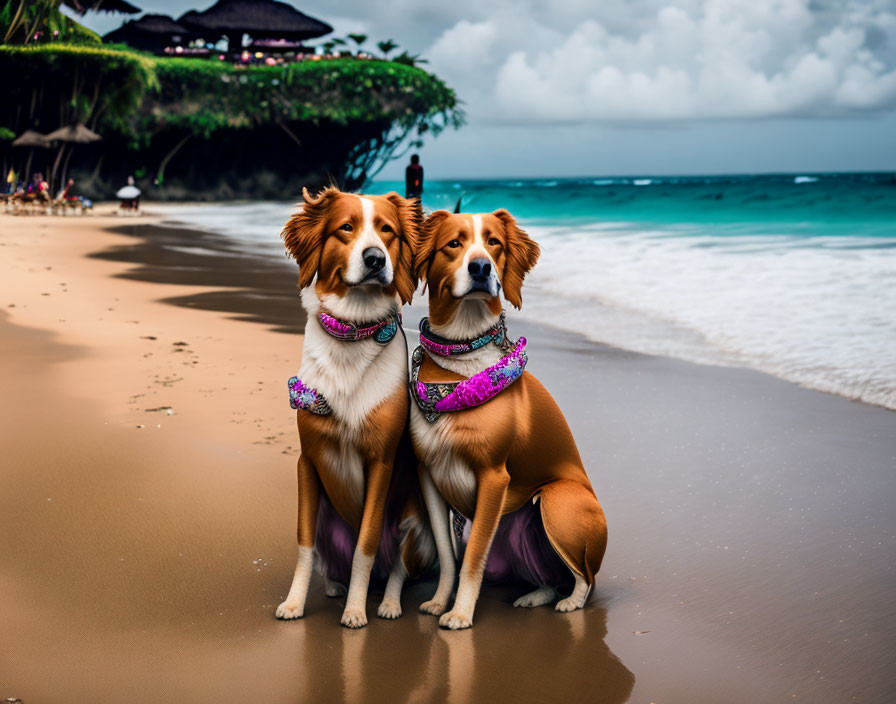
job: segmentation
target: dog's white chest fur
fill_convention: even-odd
[[[411,403],[410,426],[415,446],[440,493],[455,509],[468,513],[475,504],[477,489],[476,476],[466,462],[458,457],[454,449],[455,437],[454,427],[456,414],[463,411],[442,414],[433,424],[425,419],[416,403]],[[469,377],[496,363],[504,356],[497,347],[490,345],[477,351],[454,357],[433,357],[439,366]]]
[[[407,349],[402,336],[397,335],[384,346],[371,338],[350,342],[341,341],[326,333],[317,320],[320,303],[309,287],[302,292],[303,303],[308,315],[299,377],[305,384],[314,388],[325,397],[333,411],[334,420],[344,426],[347,441],[357,436],[370,414],[375,408],[405,385],[407,376]],[[337,301],[326,301],[327,307],[336,317],[343,317],[345,313]],[[387,308],[383,310],[370,310],[368,320],[384,317],[391,311]]]
[[[346,487],[356,505],[363,504],[364,490],[363,460],[357,448],[361,432],[370,414],[387,399],[405,386],[407,375],[407,351],[403,336],[397,335],[386,345],[378,343],[371,338],[351,342],[341,341],[326,333],[317,320],[320,304],[311,287],[302,291],[303,304],[308,315],[299,378],[324,396],[333,412],[333,420],[339,424],[342,441],[338,456],[328,457],[328,464],[338,475],[342,486]],[[326,302],[328,310],[338,317],[359,313],[351,309],[352,301],[338,299]],[[370,309],[368,320],[385,317],[391,310],[381,305]]]
[[[474,506],[477,488],[477,480],[469,466],[454,453],[452,428],[454,420],[448,415],[442,415],[433,423],[428,422],[422,415],[416,404],[411,403],[410,426],[415,448],[439,491],[446,501],[456,509],[469,513],[468,507]]]

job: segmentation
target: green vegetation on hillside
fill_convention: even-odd
[[[59,12],[60,0],[5,0],[0,7],[0,43],[28,44],[32,42],[53,40],[77,43],[101,44],[101,38],[94,32]]]
[[[215,140],[225,140],[242,154],[241,174],[253,168],[245,155],[280,143],[292,149],[293,164],[283,164],[284,148],[272,154],[261,152],[254,157],[258,167],[277,173],[284,180],[303,171],[321,182],[331,178],[349,188],[360,186],[403,148],[416,146],[422,136],[464,123],[455,93],[437,77],[417,67],[389,61],[342,58],[268,66],[240,66],[212,59],[158,58],[118,46],[60,43],[0,46],[0,75],[5,76],[5,98],[0,108],[0,127],[19,134],[27,128],[48,132],[64,124],[81,122],[103,135],[105,148],[98,148],[95,159],[120,147],[129,153],[124,161],[161,180],[180,171],[177,155],[184,149],[222,173],[228,168],[216,153]],[[7,143],[0,142],[0,149],[7,160],[13,155]],[[331,144],[317,144],[323,138]]]

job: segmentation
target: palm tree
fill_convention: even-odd
[[[56,29],[61,36],[73,33],[79,38],[100,39],[93,33],[59,12],[60,6],[65,5],[81,15],[89,11],[103,11],[133,14],[141,11],[124,0],[46,0],[5,0],[0,6],[0,43],[30,43],[38,30],[51,33]]]
[[[391,39],[388,39],[384,41],[378,42],[377,46],[383,54],[384,58],[387,58],[389,53],[398,47],[398,44]]]
[[[347,44],[346,39],[337,37],[334,37],[330,40],[335,47],[342,47]],[[340,56],[344,56],[347,52],[343,52],[341,49],[337,50],[334,49],[336,54]]]
[[[357,47],[357,51],[360,52],[362,45],[368,40],[368,35],[355,33],[353,34],[351,33],[346,36],[350,39],[355,43]]]
[[[411,66],[415,66],[421,64],[429,63],[428,60],[420,58],[420,54],[410,55],[406,50],[392,59],[393,62]]]

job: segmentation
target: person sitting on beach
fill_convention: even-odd
[[[129,175],[127,179],[127,184],[116,192],[116,197],[120,202],[120,209],[124,211],[130,210],[135,212],[139,212],[139,203],[142,192],[135,184],[134,176]]]
[[[422,198],[424,174],[419,155],[415,154],[410,157],[410,163],[406,169],[406,198]]]
[[[37,202],[47,205],[51,203],[50,190],[49,183],[44,179],[41,173],[38,177]]]

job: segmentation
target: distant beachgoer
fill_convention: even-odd
[[[410,157],[410,163],[406,169],[406,198],[418,198],[422,196],[423,188],[424,171],[422,165],[420,165],[420,159],[419,155],[415,154]]]
[[[127,180],[127,185],[117,191],[116,196],[120,201],[120,208],[123,210],[130,210],[139,211],[139,202],[142,191],[136,186],[133,176],[129,176]]]
[[[72,193],[73,189],[74,181],[70,178],[67,182],[64,188],[60,190],[57,196],[57,199],[66,200],[73,197]]]
[[[10,169],[7,178],[7,191],[10,195],[16,191],[16,175],[13,169]]]

